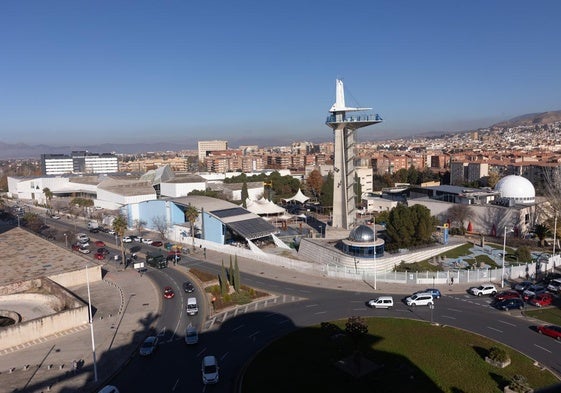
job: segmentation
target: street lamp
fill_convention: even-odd
[[[357,264],[358,262],[355,256],[354,258],[353,256],[355,268],[355,274],[359,273],[357,271]]]
[[[554,224],[553,244],[553,248],[552,255],[555,256],[556,240],[557,217],[557,213],[555,213]]]
[[[89,283],[88,266],[86,262],[86,274],[87,286],[88,300],[89,322],[91,334],[92,351],[93,355],[94,377],[94,382],[98,381],[97,367],[95,349],[95,345],[93,325],[93,319],[91,303],[90,285]]]
[[[504,230],[503,250],[502,257],[502,269],[501,284],[501,288],[505,287],[504,286],[505,265],[506,243],[506,240],[507,228],[505,225]],[[507,231],[510,232],[512,232],[512,230]]]
[[[67,249],[68,247],[68,240],[67,233],[64,233],[65,241],[65,245]]]

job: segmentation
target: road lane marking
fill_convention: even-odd
[[[551,351],[539,345],[535,344],[534,344],[535,346],[549,353],[553,353]]]
[[[221,356],[220,360],[223,361],[229,354],[229,352],[226,352],[225,354]]]
[[[491,327],[488,326],[487,328],[498,332],[501,333],[503,333],[503,331],[495,328]]]
[[[441,318],[446,318],[456,320],[456,318],[451,316],[443,315],[442,314]]]
[[[242,324],[242,325],[237,326],[236,328],[232,329],[232,331],[236,331],[244,327],[245,325]]]
[[[175,383],[172,389],[172,391],[175,391],[180,380],[180,378],[178,378]]]
[[[320,305],[318,304],[309,304],[311,305],[306,305],[305,308],[314,307],[316,307]]]
[[[516,325],[505,321],[499,320],[498,321],[498,322],[508,325],[515,327],[516,327]]]
[[[463,312],[460,310],[451,308],[448,308],[446,309],[452,311],[457,312]]]
[[[260,331],[257,331],[253,333],[248,337],[250,338],[254,338],[258,333],[259,335]]]
[[[322,311],[314,313],[314,315],[325,314],[326,314],[326,311]]]

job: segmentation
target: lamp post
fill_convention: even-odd
[[[357,271],[357,262],[358,264],[356,257],[353,257],[354,261],[355,269],[355,274],[359,273]]]
[[[505,268],[505,264],[506,244],[506,240],[507,228],[505,225],[504,230],[504,239],[503,244],[502,263],[502,267],[501,284],[501,288],[505,287],[504,286],[504,280]]]
[[[557,218],[557,213],[555,213],[554,224],[553,244],[553,249],[552,253],[553,257],[555,255],[556,247],[556,236]]]
[[[97,366],[96,362],[95,345],[93,325],[93,319],[91,303],[91,298],[89,280],[88,270],[88,266],[86,263],[86,276],[87,284],[88,302],[89,320],[91,335],[92,351],[93,355],[94,377],[94,382],[98,382]]]
[[[65,241],[65,245],[67,249],[68,247],[68,238],[67,233],[64,233]]]

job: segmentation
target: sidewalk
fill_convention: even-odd
[[[66,392],[72,390],[90,392],[96,391],[122,364],[126,363],[135,352],[154,322],[160,306],[160,297],[149,279],[141,276],[133,269],[117,272],[113,266],[105,265],[108,272],[102,281],[91,283],[90,288],[94,316],[93,324],[98,382],[94,381],[94,374],[91,330],[89,324],[14,348],[0,352],[0,392]],[[87,302],[87,287],[68,288]]]

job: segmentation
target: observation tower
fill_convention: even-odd
[[[356,222],[355,195],[355,169],[354,165],[356,137],[356,131],[360,128],[379,123],[383,120],[378,114],[372,114],[372,108],[347,107],[345,101],[343,80],[336,79],[336,101],[329,110],[330,114],[325,123],[334,130],[334,152],[335,156],[334,165],[333,215],[332,226],[350,230]]]

